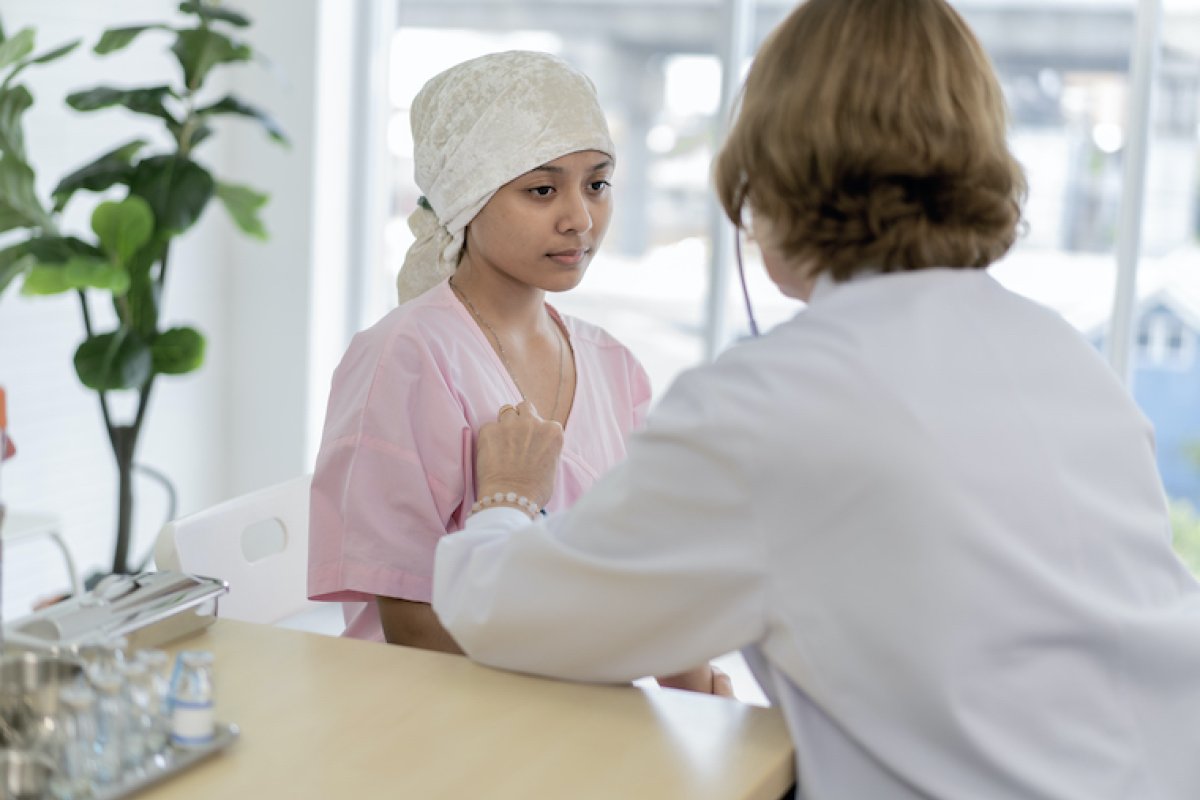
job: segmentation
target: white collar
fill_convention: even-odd
[[[872,267],[856,270],[848,279],[841,281],[835,280],[827,270],[818,274],[814,282],[808,303],[811,303],[831,293],[839,287],[851,283],[885,274],[881,269]]]

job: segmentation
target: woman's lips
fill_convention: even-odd
[[[571,249],[548,254],[549,258],[563,265],[572,266],[578,264],[589,251],[581,249]]]

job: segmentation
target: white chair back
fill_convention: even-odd
[[[340,604],[314,603],[306,598],[310,475],[304,475],[230,500],[165,524],[157,539],[154,558],[159,569],[168,569],[226,580],[230,591],[218,601],[218,616],[242,621],[299,627],[326,633],[338,633],[342,629]],[[319,621],[312,624],[287,624],[288,620],[306,616]],[[277,539],[282,528],[282,547],[264,546],[263,540]]]

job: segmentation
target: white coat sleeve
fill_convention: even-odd
[[[473,515],[464,530],[442,538],[436,554],[433,606],[441,621],[471,658],[496,667],[580,681],[614,682],[679,672],[759,639],[765,627],[765,556],[750,497],[752,478],[746,471],[750,449],[746,429],[702,388],[707,382],[693,373],[676,382],[643,431],[632,439],[628,459],[600,480],[571,510],[531,523],[518,511],[497,509]]]

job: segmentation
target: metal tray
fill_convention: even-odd
[[[82,644],[125,637],[130,649],[159,646],[201,629],[214,622],[217,598],[228,592],[228,584],[221,580],[169,571],[162,571],[110,577],[108,584],[3,625],[5,649],[48,652],[55,654],[73,654]]]
[[[160,782],[168,779],[207,759],[232,745],[240,735],[237,725],[218,722],[215,727],[214,738],[209,744],[197,747],[184,748],[169,746],[166,751],[138,773],[125,776],[118,784],[107,786],[94,786],[92,797],[96,800],[116,800],[130,796]]]

